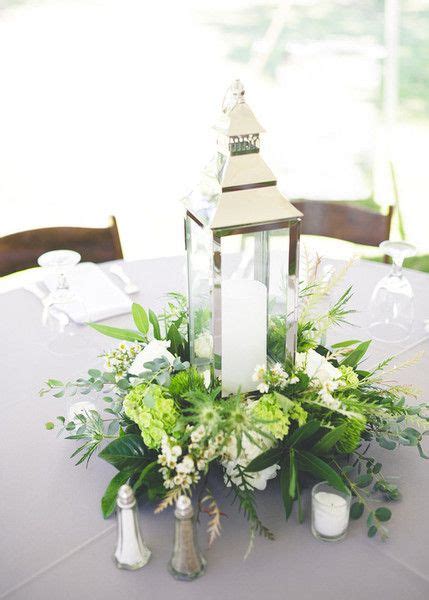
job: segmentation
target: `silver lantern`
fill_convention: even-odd
[[[256,387],[252,377],[256,367],[275,362],[293,361],[296,349],[299,244],[300,222],[302,215],[278,190],[275,176],[260,155],[260,136],[264,131],[245,101],[243,85],[238,79],[230,88],[225,99],[222,116],[215,127],[218,137],[216,155],[203,173],[199,186],[185,198],[186,213],[185,222],[188,280],[190,361],[197,368],[221,379],[223,394],[253,391]]]

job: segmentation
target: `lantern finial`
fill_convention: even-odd
[[[245,90],[243,85],[240,79],[236,79],[230,86],[227,91],[223,100],[222,109],[224,113],[229,113],[239,102],[244,102],[244,98]]]

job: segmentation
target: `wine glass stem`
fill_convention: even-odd
[[[66,278],[64,273],[60,273],[58,277],[57,289],[60,290],[65,290],[69,289],[69,286]]]
[[[400,257],[396,256],[398,257],[393,257],[392,275],[393,275],[397,277],[401,277],[402,275],[403,261],[403,257]]]

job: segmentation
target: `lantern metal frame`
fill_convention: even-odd
[[[184,201],[186,207],[185,224],[185,234],[188,268],[189,336],[191,364],[196,364],[194,347],[195,333],[192,280],[192,224],[196,225],[206,235],[210,256],[209,290],[211,298],[211,331],[213,346],[211,357],[208,361],[213,376],[221,377],[222,337],[222,239],[235,235],[258,234],[255,238],[255,249],[254,278],[270,289],[270,260],[269,233],[288,230],[287,273],[285,305],[288,311],[285,315],[286,333],[284,341],[284,355],[294,362],[297,342],[297,318],[300,228],[302,216],[277,190],[275,177],[259,155],[259,134],[264,131],[244,101],[244,90],[239,81],[233,85],[234,105],[228,111],[227,116],[242,114],[216,129],[221,135],[218,144],[218,154],[210,168],[206,170],[204,182],[197,194],[190,194]],[[250,199],[258,215],[252,214]],[[269,315],[267,294],[267,337]],[[236,147],[236,140],[245,146]],[[245,131],[245,127],[251,128],[250,132]],[[228,161],[235,161],[231,167]]]

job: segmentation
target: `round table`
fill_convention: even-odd
[[[20,289],[0,295],[2,378],[1,474],[4,486],[1,491],[1,524],[0,597],[12,600],[60,600],[124,598],[146,600],[219,600],[346,599],[351,600],[364,598],[428,600],[429,596],[429,558],[426,553],[429,537],[427,502],[429,491],[428,464],[417,456],[416,448],[401,448],[393,453],[376,447],[373,454],[382,459],[386,476],[399,478],[404,498],[392,505],[393,516],[389,524],[391,538],[386,542],[367,538],[364,521],[352,522],[346,539],[337,545],[315,541],[310,531],[308,493],[305,500],[306,522],[299,526],[295,513],[286,524],[276,479],[270,483],[268,492],[256,493],[261,519],[276,535],[275,542],[257,538],[249,558],[242,560],[249,540],[247,524],[221,486],[217,498],[222,510],[228,515],[223,522],[222,536],[207,550],[204,518],[199,530],[200,541],[208,562],[206,575],[191,583],[176,582],[166,570],[172,547],[173,521],[171,509],[155,517],[151,506],[141,507],[141,525],[145,540],[152,551],[151,562],[137,572],[119,571],[111,561],[117,537],[115,519],[103,520],[100,509],[100,499],[115,470],[101,459],[93,459],[88,468],[76,467],[69,457],[74,448],[73,443],[44,428],[45,422],[64,412],[63,399],[37,396],[47,378],[74,379],[100,364],[99,352],[113,346],[115,341],[88,330],[88,347],[81,354],[68,358],[53,355],[45,348],[39,301],[25,290]],[[184,258],[173,258],[124,263],[124,270],[142,287],[137,301],[157,309],[163,306],[166,292],[185,289]],[[352,303],[360,311],[353,320],[364,326],[368,321],[366,310],[373,285],[386,273],[386,265],[362,261],[351,267],[338,291],[353,283],[355,292]],[[408,271],[416,296],[416,324],[408,344],[415,344],[412,349],[400,348],[404,360],[429,346],[424,337],[423,319],[429,316],[429,275]],[[425,356],[420,363],[397,373],[397,381],[413,383],[423,391],[419,401],[429,401],[429,368]],[[336,339],[368,339],[368,332],[345,327],[334,332]],[[370,352],[369,364],[398,349],[375,343]],[[120,326],[131,325],[130,314],[105,321]]]

